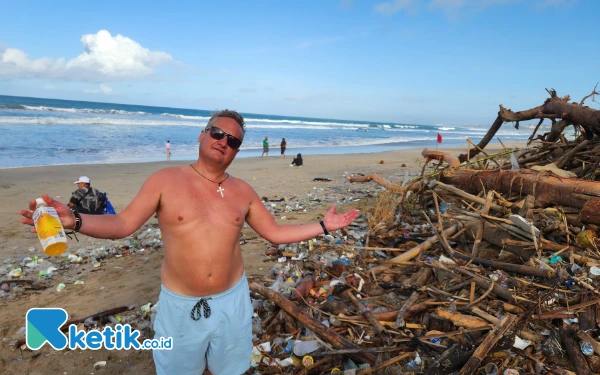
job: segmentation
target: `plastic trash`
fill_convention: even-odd
[[[8,276],[13,277],[20,277],[22,273],[22,271],[20,267],[16,267],[10,271],[8,275]]]
[[[350,268],[351,264],[350,260],[346,257],[341,257],[338,259],[333,261],[332,264],[341,264]]]
[[[150,301],[149,303],[140,307],[141,311],[146,314],[151,312],[151,308],[152,304]]]
[[[520,375],[518,370],[512,369],[506,369],[503,374],[504,375]]]
[[[532,342],[528,340],[524,340],[517,336],[515,336],[515,341],[513,345],[513,347],[523,350],[528,346],[532,344]]]
[[[254,333],[258,335],[262,333],[261,319],[258,317],[253,317],[252,320],[252,333]]]
[[[311,356],[307,355],[302,358],[302,365],[303,363],[304,367],[308,367],[314,364],[314,360]]]
[[[600,276],[600,268],[596,266],[592,266],[591,268],[590,266],[590,274],[596,276]]]
[[[283,349],[283,353],[287,354],[292,353],[293,349],[294,340],[290,340],[286,343],[288,344]]]
[[[485,369],[485,373],[488,375],[496,375],[498,372],[498,368],[495,364],[490,362],[491,363],[486,364]]]
[[[514,153],[511,153],[510,157],[511,165],[511,169],[514,170],[519,170],[520,168],[519,164],[516,157]]]
[[[594,354],[594,350],[592,346],[586,342],[585,341],[581,341],[580,344],[583,355],[590,356]]]
[[[97,370],[101,368],[106,366],[107,362],[105,361],[99,361],[95,363],[93,367],[94,367],[95,370]]]
[[[56,288],[57,292],[60,292],[66,287],[64,283],[60,283]]]
[[[563,263],[564,261],[560,255],[554,254],[550,257],[549,264]],[[600,272],[600,269],[599,270]]]
[[[455,261],[443,255],[440,255],[439,260],[441,263],[452,264],[456,264]]]
[[[310,341],[304,341],[296,340],[293,345],[293,351],[296,356],[301,357],[305,356],[305,355],[313,352],[321,348],[321,344],[317,341],[316,340]]]
[[[413,360],[409,362],[404,366],[405,370],[410,371],[416,370],[420,369],[422,362],[421,357],[420,359],[419,353],[417,353],[414,360]]]
[[[531,233],[531,229],[532,225],[528,220],[519,215],[513,214],[507,218],[511,221],[518,227],[524,231],[528,233]],[[540,230],[534,226],[533,227],[534,234],[537,238],[540,234]]]
[[[348,359],[346,363],[344,365],[344,369],[345,373],[350,370],[354,370],[358,369],[358,366],[350,359]]]

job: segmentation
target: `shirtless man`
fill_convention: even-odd
[[[246,182],[229,175],[226,171],[238,152],[244,135],[244,120],[237,112],[224,110],[212,116],[199,138],[199,157],[195,164],[158,170],[148,178],[130,204],[120,214],[98,216],[73,213],[68,207],[44,194],[42,199],[56,209],[65,228],[72,229],[92,237],[111,239],[123,238],[133,233],[156,212],[163,237],[164,258],[161,270],[161,289],[157,316],[154,324],[155,338],[173,337],[173,349],[153,351],[157,374],[200,374],[206,367],[214,374],[243,374],[250,366],[252,345],[251,338],[251,320],[253,312],[239,242],[244,220],[260,235],[274,244],[299,242],[347,226],[357,217],[359,211],[353,210],[337,215],[333,206],[325,215],[322,222],[302,225],[278,225],[264,206],[259,196]],[[21,210],[23,224],[33,225],[32,212],[35,208],[35,200],[29,204],[30,211]]]

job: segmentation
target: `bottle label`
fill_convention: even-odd
[[[56,210],[53,208],[48,208],[46,209],[37,211],[34,216],[34,220],[36,224],[36,230],[40,239],[43,240],[53,237],[58,237],[63,238],[65,237],[63,228],[61,223],[57,216]]]

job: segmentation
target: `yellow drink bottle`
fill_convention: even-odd
[[[65,232],[58,215],[56,211],[53,207],[49,207],[41,197],[36,200],[36,209],[33,215],[34,225],[43,250],[47,255],[54,256],[59,255],[67,249],[68,245]]]

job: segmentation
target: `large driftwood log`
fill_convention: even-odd
[[[579,218],[583,223],[600,223],[600,199],[594,198],[587,201],[583,206],[580,213]]]
[[[479,154],[480,150],[486,147],[487,145],[493,138],[504,122],[503,118],[499,114],[486,134],[478,144],[476,148],[471,149],[468,154],[463,154],[459,156],[459,161],[463,162],[468,160]]]
[[[519,128],[519,122],[540,118],[538,128],[546,117],[552,120],[552,128],[545,138],[546,142],[554,142],[559,139],[562,132],[567,126],[572,124],[581,127],[586,131],[586,135],[589,140],[594,133],[600,133],[600,111],[583,105],[583,100],[579,103],[568,103],[571,98],[567,96],[559,98],[555,90],[547,90],[551,97],[546,100],[543,105],[523,111],[514,112],[500,105],[500,110],[496,119],[486,134],[479,143],[477,148],[472,149],[466,154],[460,155],[458,159],[463,162],[477,155],[494,137],[504,122],[516,122],[515,127]],[[592,94],[596,93],[595,88]]]
[[[250,283],[249,287],[251,291],[262,295],[279,306],[323,339],[339,349],[361,349],[358,346],[325,326],[318,321],[301,311],[300,308],[286,298],[270,289],[255,283]],[[362,363],[369,363],[373,365],[376,359],[374,355],[369,353],[358,353],[348,354],[351,358]]]
[[[502,193],[511,193],[523,195],[532,195],[536,197],[535,207],[545,207],[549,205],[562,205],[581,209],[592,198],[600,197],[600,184],[594,181],[565,178],[560,178],[548,172],[540,172],[526,169],[514,170],[480,170],[458,169],[447,169],[442,172],[441,179],[444,183],[451,184],[469,192],[479,192],[483,187]]]
[[[560,135],[566,126],[572,124],[576,126],[581,126],[585,131],[589,140],[594,133],[600,134],[600,111],[588,107],[583,105],[583,100],[579,103],[569,103],[570,98],[568,95],[562,98],[558,97],[555,90],[547,90],[550,96],[543,105],[523,111],[514,112],[500,105],[500,110],[496,119],[486,134],[478,145],[478,148],[471,149],[469,153],[460,155],[459,160],[463,162],[477,155],[493,138],[504,122],[516,122],[517,129],[520,121],[524,121],[536,119],[541,119],[538,128],[544,118],[549,118],[554,122],[550,133],[546,135],[545,141],[550,142],[554,142],[559,139]]]

